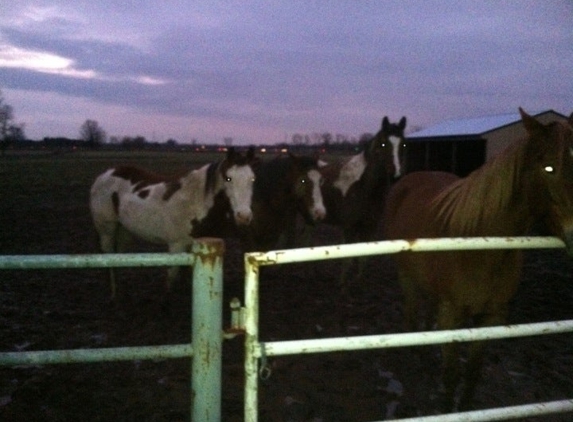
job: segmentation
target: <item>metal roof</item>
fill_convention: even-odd
[[[449,120],[408,135],[409,139],[417,138],[434,137],[463,136],[474,136],[483,134],[502,127],[516,123],[522,120],[519,113],[503,114],[463,119]],[[542,112],[533,114],[534,116],[553,111],[547,110]]]

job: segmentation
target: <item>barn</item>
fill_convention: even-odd
[[[426,170],[436,170],[452,172],[462,177],[467,175],[479,167],[487,160],[501,151],[510,143],[524,136],[525,130],[522,124],[520,114],[512,113],[446,121],[408,135],[408,145],[406,159],[407,172]],[[537,113],[530,113],[543,123],[568,119],[564,115],[553,110],[547,110]]]

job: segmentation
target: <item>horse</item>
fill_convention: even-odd
[[[223,196],[216,198],[216,205],[209,211],[209,215],[193,229],[196,236],[203,236],[209,232],[211,236],[240,238],[246,251],[266,251],[277,247],[284,235],[285,244],[289,247],[294,243],[292,237],[283,233],[284,227],[296,218],[297,214],[301,214],[308,224],[314,224],[324,218],[326,212],[322,199],[320,188],[322,177],[319,171],[320,164],[318,157],[300,156],[291,153],[287,155],[279,156],[267,161],[260,160],[255,168],[255,182],[253,188],[252,208],[253,216],[251,223],[247,226],[238,226],[228,215],[229,205]]]
[[[399,180],[391,189],[387,197],[383,221],[384,239],[400,239],[489,236],[518,236],[527,234],[540,223],[545,223],[552,234],[564,240],[568,253],[573,255],[573,113],[567,121],[543,124],[519,108],[526,135],[520,140],[511,144],[501,153],[465,178],[460,178],[450,173],[427,171],[410,173]],[[521,250],[483,250],[415,253],[400,253],[395,256],[399,279],[405,299],[404,308],[406,329],[416,330],[416,312],[421,298],[427,299],[437,314],[437,329],[456,329],[465,326],[488,326],[506,323],[509,302],[518,287],[523,258]],[[442,346],[442,381],[446,391],[443,400],[444,411],[453,411],[457,404],[460,409],[470,408],[480,374],[484,351],[484,342],[473,342],[468,347],[468,356],[463,380],[464,388],[458,402],[455,393],[461,382],[458,343],[453,343]]]
[[[253,193],[253,223],[247,228],[246,241],[247,249],[252,250],[266,251],[277,246],[281,235],[287,236],[284,240],[286,247],[292,247],[294,243],[294,238],[284,231],[284,227],[294,223],[298,214],[302,215],[306,223],[312,225],[324,219],[326,214],[321,192],[322,176],[320,172],[320,162],[317,157],[299,156],[289,153],[288,156],[280,156],[266,162],[261,162],[256,170],[256,180]]]
[[[122,252],[126,245],[126,240],[134,236],[152,243],[167,245],[169,252],[176,253],[188,251],[196,238],[193,232],[194,227],[200,224],[215,204],[215,197],[224,196],[229,203],[235,223],[241,226],[250,224],[253,217],[251,206],[253,188],[255,177],[253,166],[256,161],[253,148],[244,155],[232,148],[228,148],[225,159],[208,164],[179,176],[171,177],[157,174],[132,166],[121,166],[109,169],[97,177],[91,188],[90,195],[90,208],[94,224],[99,236],[101,250],[105,253]],[[179,267],[168,268],[166,285],[169,293],[172,283],[179,274]],[[117,288],[114,272],[110,270],[111,299],[116,299]]]
[[[406,145],[404,134],[407,122],[406,117],[402,117],[398,123],[391,123],[386,115],[382,120],[381,128],[375,136],[366,144],[362,151],[342,162],[334,163],[322,167],[320,171],[325,181],[321,189],[327,212],[323,222],[332,225],[342,228],[343,236],[343,243],[365,242],[373,240],[383,212],[385,196],[389,188],[396,179],[400,178],[403,172],[402,164]],[[347,278],[351,268],[352,260],[344,260],[340,282],[342,288],[347,286]],[[361,257],[358,261],[358,270],[355,280],[360,280],[363,276],[365,259]]]

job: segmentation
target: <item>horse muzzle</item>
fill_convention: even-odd
[[[326,209],[323,207],[318,207],[312,210],[312,218],[315,222],[319,222],[325,219],[326,215]]]
[[[239,211],[235,213],[235,221],[237,225],[242,226],[246,226],[250,224],[252,220],[252,213],[249,209],[249,211]]]

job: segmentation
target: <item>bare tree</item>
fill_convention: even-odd
[[[11,105],[6,104],[1,91],[0,92],[0,151],[3,156],[10,142],[26,139],[25,138],[23,125],[16,125],[14,122],[13,109]]]
[[[96,148],[105,142],[106,138],[106,134],[104,130],[100,127],[97,121],[88,119],[82,125],[80,129],[80,134],[81,138],[87,143],[88,147],[92,148]]]

